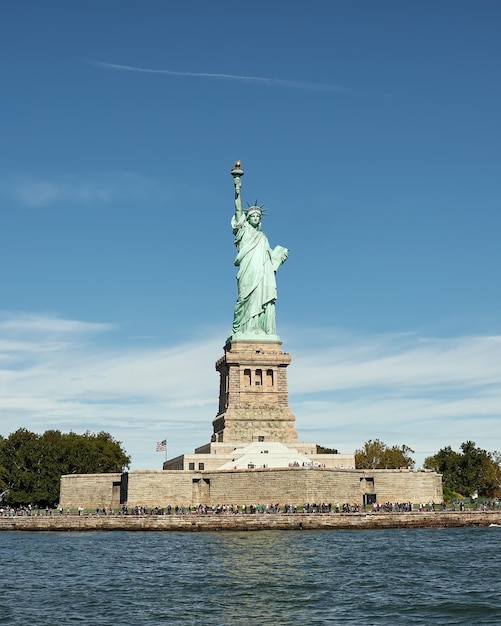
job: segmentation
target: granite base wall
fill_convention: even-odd
[[[104,474],[74,474],[62,476],[60,486],[60,506],[67,508],[76,508],[80,506],[84,508],[114,508],[120,506],[120,491],[124,475],[121,473],[108,473]]]
[[[122,499],[129,507],[140,506],[152,507],[212,505],[223,504],[243,505],[273,503],[301,505],[306,502],[314,502],[362,504],[366,493],[376,494],[377,502],[439,502],[443,499],[441,475],[431,472],[418,472],[394,470],[343,470],[320,468],[282,468],[268,469],[191,472],[180,471],[146,470],[123,474],[121,480],[127,482],[127,492],[122,487]],[[120,478],[119,474],[62,476],[60,505],[65,508],[119,506],[120,502],[117,498],[117,482]]]
[[[79,531],[188,531],[192,532],[207,531],[311,530],[369,530],[399,528],[448,528],[459,527],[501,525],[501,511],[432,512],[422,513],[416,511],[412,513],[301,514],[213,515],[85,515],[22,517],[0,517],[0,531]],[[493,530],[498,533],[499,527]]]

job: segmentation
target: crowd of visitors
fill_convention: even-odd
[[[201,515],[250,515],[273,514],[348,514],[368,512],[377,513],[389,513],[451,511],[477,510],[482,511],[501,510],[501,498],[479,502],[475,500],[466,505],[463,500],[453,501],[448,504],[444,501],[439,504],[431,502],[414,505],[410,502],[386,502],[382,504],[377,502],[364,506],[357,503],[311,503],[307,502],[300,506],[290,503],[283,504],[275,503],[266,504],[236,505],[227,504],[211,505],[201,504],[195,507],[174,506],[170,505],[163,507],[157,506],[151,507],[139,506],[129,507],[125,505],[115,509],[111,507],[100,507],[90,510],[79,506],[76,510],[59,506],[54,509],[48,506],[41,508],[34,507],[30,504],[16,507],[10,506],[0,506],[0,516],[15,516],[90,515]]]

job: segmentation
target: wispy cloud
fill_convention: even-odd
[[[215,332],[203,341],[174,345],[145,342],[110,347],[110,341],[102,343],[102,335],[113,330],[112,324],[60,319],[50,315],[0,314],[0,429],[4,436],[22,426],[40,433],[51,427],[66,431],[105,430],[124,443],[136,469],[158,467],[162,460],[154,454],[154,441],[168,437],[170,455],[188,452],[209,440],[217,407],[218,379],[213,366],[221,351],[221,332]],[[290,405],[297,417],[296,427],[302,441],[315,441],[350,453],[370,438],[380,438],[390,445],[406,443],[416,450],[417,463],[447,444],[456,448],[469,438],[488,450],[501,449],[501,337],[470,336],[445,339],[413,335],[355,336],[344,333],[343,341],[337,334],[317,348],[293,347],[293,362],[288,371]]]
[[[172,76],[211,79],[235,81],[271,87],[275,87],[319,91],[327,91],[341,93],[348,93],[352,90],[346,87],[338,85],[326,83],[318,83],[263,77],[236,75],[221,73],[187,72],[183,72],[166,69],[156,69],[125,65],[110,63],[99,61],[93,61],[94,64],[107,69],[146,73],[151,74],[160,74]]]
[[[194,429],[203,441],[210,438],[211,421],[216,409],[214,397],[218,382],[213,363],[220,350],[220,337],[212,343],[172,346],[156,345],[148,348],[127,346],[103,347],[102,333],[113,330],[112,324],[67,320],[45,314],[39,315],[9,314],[5,312],[0,316],[0,433],[6,435],[22,426],[40,433],[49,428],[80,432],[106,430],[123,442],[128,452],[133,455],[135,467],[153,467],[155,458],[151,453],[158,437],[164,438],[167,432],[181,434],[179,443],[190,450],[200,442],[192,437]]]
[[[102,323],[95,323],[63,319],[48,313],[44,314],[28,314],[24,313],[18,314],[0,311],[0,335],[6,332],[56,334],[56,335],[103,332],[111,330],[114,325]]]
[[[80,181],[44,180],[25,180],[15,182],[9,187],[10,195],[22,206],[37,208],[70,202],[80,204],[108,203],[114,197],[114,189],[108,185],[101,183],[93,183]]]
[[[300,348],[289,373],[289,386],[298,421],[306,424],[315,433],[323,432],[329,444],[349,452],[368,439],[378,437],[392,444],[407,444],[414,448],[419,462],[445,445],[456,446],[470,438],[489,450],[501,447],[501,437],[495,425],[501,423],[501,336],[467,336],[447,338],[422,337],[418,335],[350,336],[345,333],[344,338],[338,334],[314,349]]]
[[[17,205],[30,208],[41,208],[58,205],[96,207],[119,202],[123,204],[138,201],[160,201],[165,200],[171,196],[171,190],[164,183],[160,183],[140,174],[132,172],[116,172],[58,175],[48,176],[44,178],[28,174],[23,174],[4,172],[0,184],[0,198],[6,201],[13,202]]]
[[[406,388],[435,387],[446,388],[485,385],[501,385],[501,336],[481,336],[445,338],[425,338],[409,335],[386,335],[366,338],[361,344],[361,338],[353,338],[353,342],[337,343],[335,347],[319,348],[313,352],[302,352],[301,375],[295,386],[303,393],[317,393],[327,389],[342,390],[365,387],[391,387]]]

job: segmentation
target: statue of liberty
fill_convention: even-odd
[[[272,250],[262,228],[263,207],[255,205],[244,211],[242,207],[241,190],[241,178],[244,173],[239,160],[231,173],[234,179],[235,193],[235,213],[231,221],[235,242],[238,252],[234,264],[239,268],[237,274],[238,298],[235,308],[231,339],[276,339],[275,303],[277,298],[275,272],[288,257],[288,250],[280,246]]]

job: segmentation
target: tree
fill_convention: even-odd
[[[5,498],[8,503],[15,505],[30,503],[37,506],[54,506],[59,499],[60,475],[74,473],[96,473],[121,472],[130,465],[130,458],[122,448],[121,443],[114,440],[110,434],[103,432],[92,435],[89,431],[81,435],[72,432],[65,434],[57,430],[50,430],[40,435],[24,429],[19,429],[0,442],[0,485],[4,484],[9,491]]]
[[[491,453],[477,447],[475,443],[470,440],[461,444],[459,453],[454,451],[448,446],[440,450],[436,454],[425,459],[425,467],[432,469],[442,474],[444,489],[461,495],[465,497],[477,494],[484,497],[492,497],[500,493],[501,481],[501,455],[497,452]]]
[[[383,442],[378,439],[374,440],[370,440],[365,443],[363,448],[355,451],[355,467],[358,469],[394,469],[402,467],[414,468],[415,463],[410,454],[415,453],[412,449],[406,445],[389,447]]]
[[[7,471],[5,467],[0,463],[0,494],[3,494],[8,489],[7,482]],[[4,445],[5,441],[4,437],[0,435],[0,459],[1,457],[1,452]],[[1,502],[3,495],[0,498]]]

